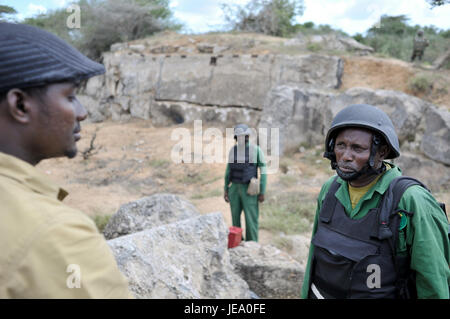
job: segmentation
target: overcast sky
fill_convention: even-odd
[[[378,21],[380,16],[384,14],[393,15],[403,14],[409,16],[411,25],[433,25],[441,29],[450,29],[450,4],[430,9],[430,5],[424,0],[399,0],[395,1],[389,0],[304,0],[305,11],[303,15],[296,20],[300,23],[311,21],[317,24],[328,24],[335,28],[346,32],[351,35],[364,32]],[[185,33],[200,33],[220,30],[224,25],[222,11],[220,7],[220,3],[237,4],[245,4],[250,0],[170,0],[170,6],[176,19],[185,24]],[[0,0],[0,4],[4,4],[14,7],[19,13],[19,18],[27,17],[51,9],[68,7],[69,0],[45,0],[41,1],[29,0]]]

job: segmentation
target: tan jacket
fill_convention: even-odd
[[[0,298],[128,298],[132,296],[128,289],[127,279],[120,273],[112,253],[103,236],[99,233],[93,221],[81,212],[70,208],[60,202],[69,194],[51,183],[45,175],[33,166],[15,157],[0,152]]]

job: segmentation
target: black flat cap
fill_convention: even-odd
[[[67,81],[75,82],[105,73],[105,69],[103,65],[93,61],[85,56],[76,49],[58,37],[48,32],[38,28],[24,24],[4,23],[0,23],[0,93],[13,88],[25,88],[45,85],[50,83]]]

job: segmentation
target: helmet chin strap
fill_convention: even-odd
[[[365,176],[378,175],[384,172],[386,168],[385,165],[381,165],[381,167],[377,169],[370,165],[369,160],[360,171],[350,173],[346,173],[340,170],[339,167],[336,167],[336,171],[339,177],[346,181],[353,181],[357,179],[362,176]]]

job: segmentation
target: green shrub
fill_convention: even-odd
[[[94,59],[99,59],[102,52],[109,51],[111,44],[143,38],[167,29],[179,30],[182,26],[172,20],[172,13],[170,9],[168,0],[133,0],[129,1],[115,0],[79,0],[72,3],[80,6],[81,16],[81,29],[69,29],[66,25],[66,20],[69,15],[65,8],[53,10],[24,20],[23,23],[33,25],[47,30],[56,34],[72,44],[79,49],[85,54]]]
[[[316,52],[320,51],[322,48],[322,46],[320,44],[316,43],[309,43],[307,46],[307,48],[309,51]]]
[[[304,8],[302,0],[250,0],[244,5],[238,5],[222,4],[222,10],[226,21],[232,30],[248,32],[254,32],[277,36],[286,37],[294,33],[297,29],[297,25],[293,24],[295,17],[303,14]]]
[[[314,219],[316,206],[314,199],[301,193],[293,192],[291,193],[285,193],[267,198],[263,205],[260,206],[260,220],[259,224],[261,229],[266,229],[272,232],[281,232],[288,234],[302,233],[310,230]]]
[[[412,78],[408,81],[408,86],[411,91],[415,93],[429,93],[432,89],[432,82],[428,77],[421,75],[419,75]]]
[[[96,215],[92,217],[91,217],[95,223],[99,231],[99,232],[103,232],[104,229],[108,223],[112,215]]]
[[[373,27],[368,30],[365,37],[359,34],[353,37],[358,41],[374,48],[375,52],[384,56],[392,57],[406,61],[410,61],[412,53],[414,37],[419,29],[423,29],[425,38],[429,40],[430,44],[425,50],[423,58],[423,63],[427,63],[432,64],[435,59],[445,52],[448,47],[448,38],[450,35],[450,30],[440,30],[432,26],[424,26],[422,27],[418,25],[412,26],[407,23],[409,19],[405,15],[395,16],[391,16],[383,15],[380,20],[380,28]]]

